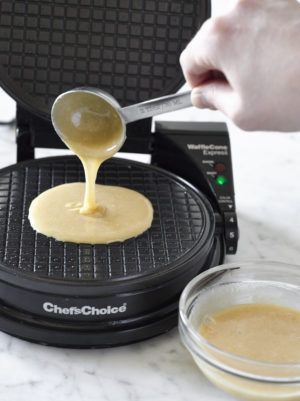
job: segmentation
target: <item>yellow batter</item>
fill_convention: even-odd
[[[245,304],[227,308],[205,318],[200,327],[200,334],[212,344],[224,351],[253,360],[274,363],[299,363],[300,359],[300,312],[290,308],[269,304]]]
[[[122,241],[140,235],[150,227],[153,219],[153,209],[149,200],[138,192],[120,187],[99,185],[95,184],[97,173],[101,163],[115,154],[123,144],[123,124],[118,114],[112,106],[101,98],[90,93],[74,92],[66,95],[58,102],[53,118],[55,128],[59,130],[62,138],[69,148],[74,151],[81,160],[85,172],[86,184],[80,183],[65,184],[49,189],[34,199],[30,206],[29,213],[29,219],[32,226],[36,231],[61,241],[78,243],[105,244],[117,241]]]

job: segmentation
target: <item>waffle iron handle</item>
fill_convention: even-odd
[[[191,91],[182,92],[174,94],[143,102],[119,109],[120,114],[122,115],[126,123],[129,123],[138,120],[155,116],[157,115],[182,109],[192,106],[191,99]]]

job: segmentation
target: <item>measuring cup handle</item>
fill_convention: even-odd
[[[148,101],[125,107],[119,110],[125,121],[127,123],[146,118],[165,113],[174,111],[192,106],[191,99],[191,91],[184,92],[166,96],[160,98],[154,99]]]

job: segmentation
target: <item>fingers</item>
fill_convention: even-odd
[[[194,106],[196,107],[203,108],[218,109],[226,114],[231,114],[231,111],[235,105],[235,98],[236,96],[232,89],[227,82],[223,82],[216,81],[214,82],[210,82],[194,88],[192,91],[191,99]]]
[[[213,110],[218,110],[224,113],[235,125],[244,130],[249,131],[253,131],[259,129],[259,125],[258,114],[255,110],[255,106],[247,107],[245,103],[237,92],[232,89],[226,81],[213,81],[194,88],[192,91],[191,99],[194,106],[200,108],[207,108]]]
[[[232,24],[232,17],[233,13],[231,10],[228,14],[208,20],[203,26],[181,55],[180,62],[186,80],[192,88],[192,102],[194,106],[201,108],[218,109],[230,118],[235,123],[240,126],[244,126],[244,116],[242,112],[242,103],[238,88],[239,88],[234,79],[236,75],[232,73],[232,57],[232,53],[236,55],[236,49],[233,43],[233,38],[237,37],[238,29],[237,24]],[[232,0],[231,6],[242,1],[247,2],[250,0]]]
[[[238,94],[234,91],[226,81],[220,80],[205,83],[202,85],[194,88],[192,91],[191,99],[194,106],[200,108],[208,108],[214,110],[219,110],[231,119],[237,125],[241,127],[244,126],[244,121],[242,121],[243,112],[242,107],[241,101]]]
[[[216,43],[215,26],[215,20],[208,20],[182,53],[180,58],[180,62],[186,81],[192,88],[200,84],[209,78],[210,71],[219,69],[218,61],[216,56],[218,53],[218,47]]]

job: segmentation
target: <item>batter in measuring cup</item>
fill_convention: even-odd
[[[123,124],[118,114],[112,106],[99,97],[89,92],[71,92],[64,97],[52,118],[59,129],[61,137],[67,145],[80,159],[84,167],[86,182],[65,184],[47,190],[34,199],[30,206],[29,213],[29,219],[33,228],[38,232],[61,241],[78,243],[103,244],[125,240],[140,235],[150,227],[153,219],[153,209],[150,201],[143,195],[135,191],[121,187],[95,184],[98,170],[101,164],[116,153],[122,144],[123,130]]]

